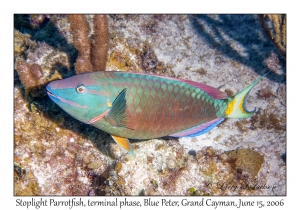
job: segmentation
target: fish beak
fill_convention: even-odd
[[[47,92],[47,93],[49,97],[53,97],[57,98],[57,96],[48,91]]]
[[[54,94],[52,93],[53,91],[49,83],[46,87],[47,93],[50,98],[59,98]]]

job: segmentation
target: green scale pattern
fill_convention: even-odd
[[[160,137],[170,135],[201,124],[223,116],[227,106],[226,100],[216,100],[202,90],[184,82],[148,75],[132,74],[117,72],[108,75],[101,72],[96,75],[96,80],[103,90],[111,93],[110,99],[112,102],[125,87],[126,89],[126,97],[128,124],[126,127],[115,127],[106,125],[104,121],[95,122],[94,126],[114,135],[135,139],[146,139]]]

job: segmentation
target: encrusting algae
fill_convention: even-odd
[[[38,182],[32,171],[22,168],[22,166],[17,164],[18,163],[14,163],[14,187],[15,193],[13,193],[17,196],[36,196],[41,195],[41,192],[39,186],[38,187]]]
[[[239,149],[232,151],[228,151],[224,153],[228,156],[228,160],[227,160],[232,166],[234,170],[241,169],[239,170],[244,170],[247,172],[254,178],[256,177],[261,167],[264,160],[263,156],[256,152],[251,150],[252,149]]]

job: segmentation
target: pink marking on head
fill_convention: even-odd
[[[110,97],[110,94],[108,92],[104,91],[90,90],[86,90],[86,92],[92,94],[99,95],[107,97]]]
[[[83,84],[87,86],[90,85],[98,85],[95,80],[92,79],[90,73],[83,73],[85,74],[81,74],[70,77],[65,79],[59,80],[54,81],[50,83],[51,87],[52,90],[57,89],[72,88],[76,88],[78,85]]]
[[[68,100],[65,99],[53,94],[49,92],[47,93],[53,97],[57,98],[58,99],[62,102],[70,105],[75,107],[82,108],[90,108],[86,105],[83,105],[83,106],[75,102]]]

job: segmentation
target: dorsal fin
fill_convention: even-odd
[[[219,90],[219,89],[212,87],[208,85],[192,81],[184,80],[178,80],[184,82],[193,86],[199,88],[204,91],[208,94],[215,99],[224,99],[228,97],[227,93]]]
[[[212,97],[216,99],[224,99],[228,97],[226,92],[221,91],[218,89],[208,85],[201,83],[200,83],[193,81],[183,79],[173,78],[168,77],[164,76],[157,75],[157,77],[166,78],[171,80],[183,82],[192,86],[199,88],[204,91]]]
[[[193,81],[182,79],[175,78],[159,75],[154,75],[156,74],[150,75],[151,74],[133,73],[132,72],[128,74],[134,74],[150,76],[158,77],[160,78],[167,79],[175,81],[183,82],[192,86],[199,88],[204,91],[208,94],[215,99],[223,99],[228,98],[228,96],[226,92],[221,91],[218,89],[205,84],[200,83]],[[114,72],[117,73],[122,73],[120,72]]]

